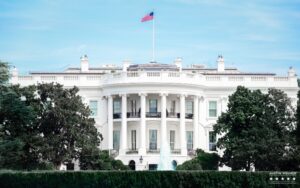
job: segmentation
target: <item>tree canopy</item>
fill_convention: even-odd
[[[106,153],[108,152],[100,151],[98,147],[102,139],[102,135],[97,130],[94,119],[90,118],[91,112],[89,108],[82,102],[81,98],[78,94],[79,89],[75,87],[66,90],[62,85],[53,83],[47,84],[41,84],[25,87],[21,87],[17,85],[7,85],[9,77],[9,68],[8,64],[0,61],[0,168],[13,169],[23,169],[27,170],[36,169],[48,169],[59,168],[61,164],[69,164],[74,162],[74,160],[81,160],[81,165],[82,169],[104,169],[108,170],[113,169],[123,170],[128,168],[122,164],[120,160],[115,160]]]
[[[85,151],[81,153],[80,158],[80,169],[85,170],[129,170],[130,168],[122,163],[122,161],[118,160],[116,160],[112,157],[109,154],[108,150],[103,150],[101,151],[97,148],[85,148]]]
[[[63,89],[63,85],[53,84],[39,84],[37,87],[37,92],[40,97],[39,129],[43,136],[45,144],[44,147],[43,156],[44,160],[52,162],[55,166],[59,166],[62,163],[72,162],[71,159],[79,159],[80,154],[85,146],[94,147],[99,146],[101,137],[94,125],[95,123],[94,119],[89,117],[91,112],[87,106],[82,103],[81,97],[76,93],[80,90],[76,87],[69,89]]]
[[[197,156],[191,160],[185,162],[181,165],[178,165],[176,169],[177,170],[218,170],[219,158],[218,154],[214,153],[207,153],[200,149],[197,149],[196,154],[197,152]]]
[[[2,168],[23,169],[34,169],[51,165],[57,168],[62,164],[70,163],[84,155],[86,148],[97,148],[102,140],[102,135],[96,130],[94,119],[89,117],[91,112],[87,106],[83,104],[81,98],[78,94],[78,88],[64,89],[62,85],[50,83],[52,84],[39,84],[36,86],[23,87],[15,86],[1,86],[0,95],[0,127],[1,131],[0,138],[0,165]]]
[[[9,77],[9,67],[8,63],[0,61],[0,85],[2,85],[8,81]]]
[[[290,155],[290,149],[294,143],[292,133],[294,130],[294,125],[295,121],[294,116],[294,111],[290,100],[284,92],[276,89],[269,89],[267,94],[263,94],[260,90],[256,90],[252,91],[244,87],[239,86],[234,94],[229,97],[228,110],[220,116],[214,128],[215,133],[221,135],[217,144],[218,148],[224,150],[224,154],[221,160],[221,164],[224,164],[230,167],[234,170],[239,170],[244,169],[249,171],[251,166],[255,166],[255,170],[283,170],[288,167],[281,165],[286,163]],[[295,166],[288,166],[294,168]]]

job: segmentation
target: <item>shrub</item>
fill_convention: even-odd
[[[197,149],[196,154],[197,152],[197,156],[194,158],[190,160],[185,162],[181,165],[178,165],[176,169],[177,170],[218,170],[218,165],[220,157],[215,153],[207,153],[200,149]]]
[[[11,187],[16,188],[33,187],[31,188],[40,187],[50,188],[57,187],[70,187],[74,188],[85,187],[91,188],[95,187],[138,188],[151,188],[155,187],[172,188],[190,188],[194,187],[207,188],[223,187],[228,188],[234,188],[247,187],[251,188],[260,187],[297,187],[297,184],[291,185],[276,185],[270,184],[269,179],[270,177],[269,172],[229,172],[207,171],[128,171],[90,171],[68,172],[53,171],[33,172],[3,171],[0,174],[0,187],[2,188]],[[297,172],[296,183],[300,184],[300,176]]]

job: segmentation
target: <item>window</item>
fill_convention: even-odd
[[[174,100],[172,101],[171,102],[171,106],[170,111],[172,116],[176,115],[175,114],[176,106],[176,101]]]
[[[187,131],[186,134],[187,144],[187,148],[188,150],[192,150],[193,148],[193,131]]]
[[[113,112],[114,114],[121,113],[121,101],[119,100],[114,100],[113,103]]]
[[[113,130],[113,149],[115,150],[119,150],[120,144],[120,131],[119,130],[115,130],[114,132]]]
[[[91,100],[89,103],[89,107],[91,111],[91,116],[97,116],[98,111],[97,113],[97,111],[98,107],[97,109],[98,105],[98,102],[95,100]]]
[[[136,130],[132,130],[131,133],[131,147],[132,145],[131,149],[133,150],[136,150]]]
[[[193,102],[191,101],[187,101],[186,104],[186,113],[189,114],[193,114]]]
[[[150,99],[149,102],[149,107],[150,113],[157,113],[157,100],[155,99]]]
[[[209,117],[217,117],[217,102],[215,101],[209,101]]]
[[[174,160],[173,159],[172,164],[173,170],[176,170],[177,164],[178,163]]]
[[[170,149],[173,150],[174,150],[175,146],[175,130],[171,130],[170,133]]]
[[[149,149],[152,150],[157,150],[157,130],[149,130]]]
[[[210,131],[209,134],[209,150],[212,151],[216,151],[216,134],[212,131]]]

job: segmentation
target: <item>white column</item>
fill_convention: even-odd
[[[221,112],[226,112],[227,108],[227,97],[222,97],[221,100]]]
[[[127,98],[126,94],[123,94],[121,95],[122,99],[122,117],[121,134],[121,148],[120,152],[122,153],[119,153],[125,155],[127,148]]]
[[[108,98],[108,135],[107,133],[108,137],[108,148],[109,150],[113,149],[113,97],[111,96],[106,97]]]
[[[181,155],[187,155],[187,151],[186,138],[186,134],[185,117],[185,95],[183,94],[181,95],[180,96],[180,135],[181,151]]]
[[[199,149],[199,141],[198,143],[199,137],[198,138],[199,132],[198,134],[199,126],[199,103],[198,96],[194,96],[194,104],[193,108],[194,106],[193,119],[193,148],[195,151],[198,147]]]
[[[203,151],[208,151],[208,136],[205,131],[204,127],[206,123],[207,110],[206,107],[205,99],[202,95],[199,99],[200,103],[200,108],[199,106],[200,112],[199,119],[200,125],[199,136],[198,140],[200,141],[199,144],[200,149],[205,150]]]
[[[166,93],[162,93],[160,94],[161,98],[161,139],[160,148],[164,147],[164,146],[166,147],[168,143],[167,142],[167,131],[166,114],[166,98],[167,94]]]
[[[141,106],[140,117],[140,142],[139,155],[146,155],[146,120],[145,116],[146,112],[146,94],[142,93],[138,95],[140,95]]]

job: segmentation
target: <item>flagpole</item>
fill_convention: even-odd
[[[152,26],[152,62],[155,62],[155,22],[154,24],[155,20],[155,16],[153,19]]]

